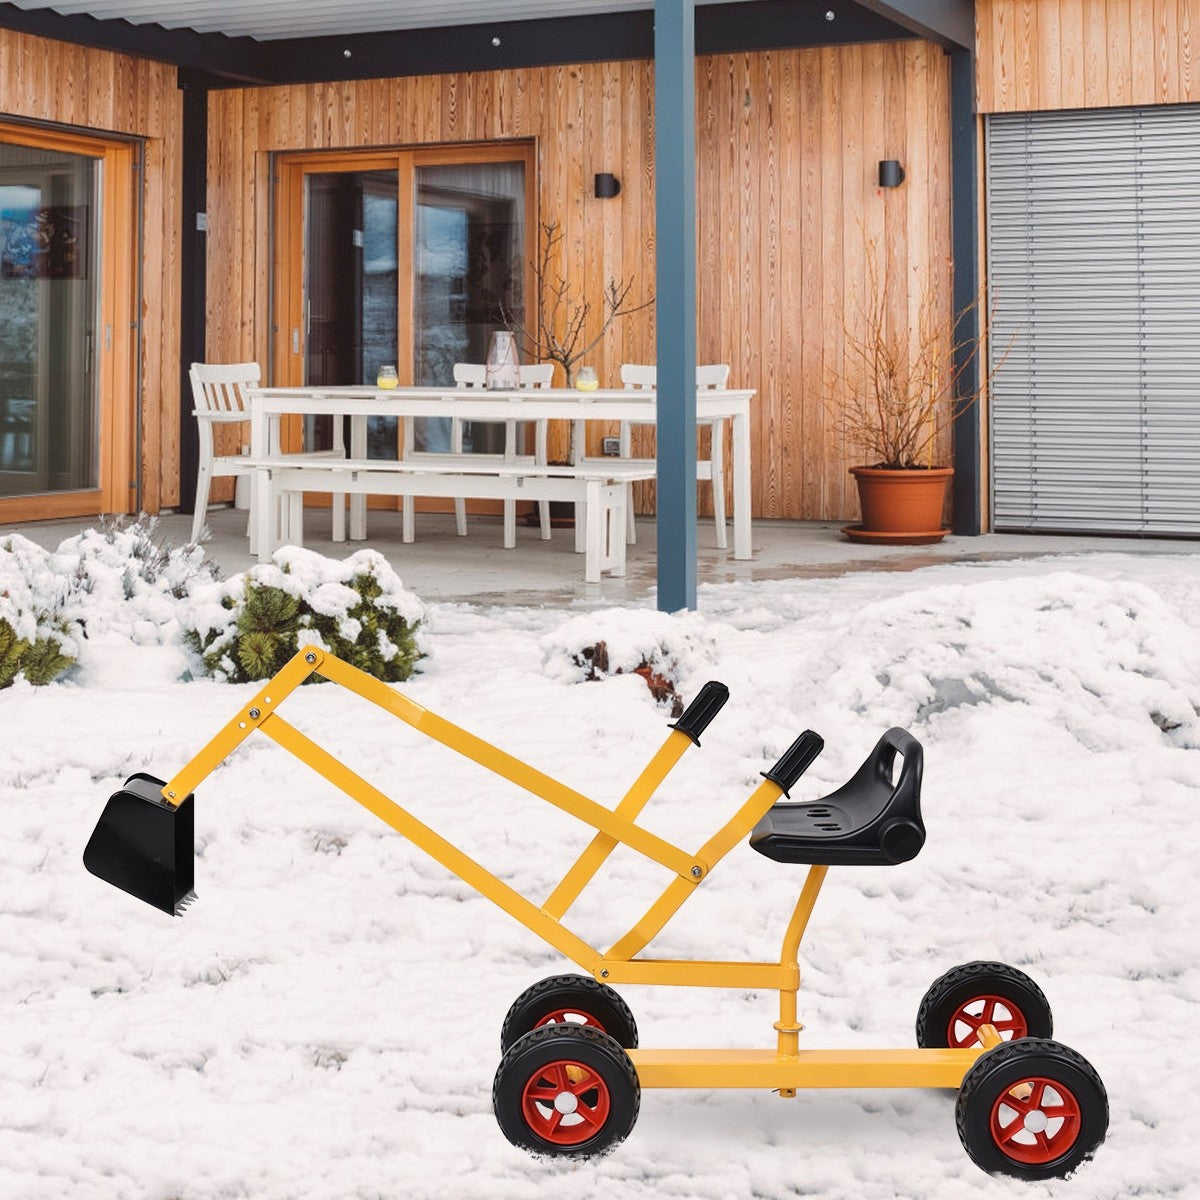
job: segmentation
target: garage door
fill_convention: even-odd
[[[1200,105],[989,116],[986,153],[988,271],[994,308],[990,354],[997,365],[990,403],[994,528],[1200,535]]]

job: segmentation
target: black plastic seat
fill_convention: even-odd
[[[896,727],[887,731],[859,770],[843,787],[818,801],[798,803],[784,802],[776,803],[751,831],[750,846],[776,862],[839,865],[890,865],[912,860],[920,851],[926,837],[920,810],[923,751],[920,743],[905,730]],[[896,754],[904,756],[897,782],[891,783]]]

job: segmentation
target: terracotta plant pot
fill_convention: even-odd
[[[939,541],[950,531],[942,525],[946,491],[954,468],[895,470],[871,467],[855,467],[850,469],[858,485],[862,518],[861,526],[847,526],[843,531],[850,540],[886,544],[926,544]]]

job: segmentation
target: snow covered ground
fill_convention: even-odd
[[[1189,1197],[1199,1195],[1197,1075],[1200,782],[1200,558],[1110,555],[710,588],[673,638],[686,696],[711,677],[728,683],[733,699],[647,809],[647,826],[690,847],[707,840],[801,728],[821,731],[828,746],[799,790],[808,798],[846,778],[889,724],[907,725],[926,745],[925,851],[904,867],[832,870],[802,950],[804,1045],[909,1046],[921,994],[942,970],[977,957],[1007,960],[1038,978],[1054,1007],[1056,1036],[1091,1059],[1110,1091],[1109,1140],[1072,1180],[1040,1186],[983,1175],[959,1146],[949,1092],[803,1092],[796,1100],[745,1092],[646,1092],[633,1136],[608,1159],[575,1165],[538,1163],[508,1145],[494,1124],[490,1095],[503,1013],[524,986],[571,965],[264,738],[251,739],[197,794],[197,905],[172,921],[85,874],[79,855],[106,798],[132,770],[171,775],[253,690],[177,679],[182,663],[174,649],[111,638],[88,644],[73,682],[0,692],[0,1197],[22,1200],[405,1200],[546,1196],[737,1198]],[[639,677],[575,683],[559,647],[592,631],[617,645],[657,626],[657,615],[431,607],[425,672],[401,691],[604,802],[614,804],[666,733],[665,721]],[[286,703],[289,718],[527,895],[544,897],[589,837],[577,824],[332,686],[306,687]],[[772,958],[804,873],[738,847],[654,943],[661,956]],[[625,987],[646,1046],[773,1046],[776,997],[763,993]],[[621,852],[569,916],[580,935],[603,945],[625,930],[668,878]]]

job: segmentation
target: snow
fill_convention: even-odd
[[[572,965],[265,738],[252,738],[197,792],[197,905],[173,921],[85,874],[79,856],[106,798],[132,771],[174,773],[255,689],[179,678],[184,660],[169,642],[118,624],[86,644],[78,670],[60,685],[0,691],[0,1004],[0,1196],[23,1200],[376,1200],[547,1195],[861,1200],[1195,1195],[1200,1106],[1195,1105],[1200,897],[1194,857],[1200,814],[1200,627],[1195,556],[1100,555],[704,588],[700,614],[671,620],[645,609],[591,613],[430,605],[423,673],[398,690],[606,804],[613,806],[666,736],[666,717],[633,674],[583,683],[568,669],[573,648],[605,638],[619,656],[662,647],[685,697],[711,677],[728,683],[732,700],[646,809],[646,826],[691,848],[724,822],[803,727],[821,731],[828,747],[793,794],[811,798],[845,779],[890,724],[907,725],[925,745],[925,850],[904,867],[832,869],[801,951],[803,1045],[907,1047],[922,992],[943,970],[978,957],[1005,960],[1031,973],[1051,998],[1057,1037],[1086,1055],[1107,1083],[1113,1118],[1107,1142],[1071,1181],[1038,1186],[991,1179],[969,1162],[955,1133],[952,1095],[931,1090],[805,1092],[786,1102],[768,1093],[646,1091],[634,1134],[609,1158],[577,1164],[538,1162],[509,1146],[493,1122],[490,1094],[502,1017],[521,989]],[[589,839],[588,830],[340,689],[300,689],[285,704],[286,717],[524,894],[543,899]],[[770,862],[740,845],[719,865],[652,947],[658,955],[761,960],[775,955],[804,870]],[[624,987],[646,1046],[772,1047],[776,997],[764,992]],[[668,882],[668,874],[619,850],[567,919],[592,944],[614,941]]]

